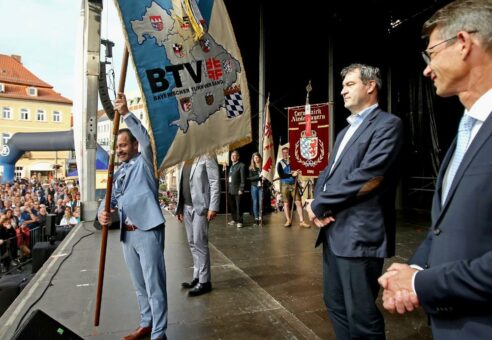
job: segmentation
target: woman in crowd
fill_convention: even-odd
[[[46,204],[45,202],[47,212],[50,213],[54,213],[55,208],[56,204],[56,202],[55,202],[52,194],[48,194],[46,200]]]
[[[252,156],[249,169],[249,175],[248,179],[251,183],[251,190],[250,190],[252,198],[253,212],[255,219],[255,224],[256,226],[261,224],[261,217],[262,191],[262,179],[261,175],[262,167],[262,157],[258,152],[254,152]]]
[[[7,228],[9,233],[14,239],[11,240],[10,245],[10,254],[14,262],[18,262],[18,246],[17,242],[15,238],[17,234],[16,230],[18,225],[19,225],[19,221],[18,217],[14,215],[14,211],[11,209],[7,209],[5,212],[5,217],[6,221],[3,223],[7,224]]]
[[[65,209],[65,213],[60,223],[60,225],[74,227],[77,223],[77,222],[76,218],[72,215],[72,211],[70,207],[66,205]]]
[[[12,258],[11,249],[11,243],[15,243],[15,238],[16,234],[15,230],[11,225],[8,218],[4,214],[0,219],[0,255],[2,271],[4,272],[9,270],[11,265]]]

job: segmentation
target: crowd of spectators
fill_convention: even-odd
[[[78,188],[71,183],[67,183],[63,180],[54,180],[42,183],[35,178],[30,180],[23,179],[16,180],[12,183],[0,184],[0,267],[2,273],[9,271],[11,267],[17,266],[31,257],[31,252],[34,244],[39,241],[43,241],[47,215],[55,214],[55,225],[63,225],[69,227],[75,226],[80,220],[80,194]]]

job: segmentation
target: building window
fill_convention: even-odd
[[[2,133],[2,145],[4,145],[8,144],[9,139],[11,138],[11,134],[7,133]]]
[[[21,109],[20,112],[20,119],[23,120],[29,120],[29,110],[27,109]]]
[[[17,179],[21,179],[23,176],[23,167],[22,167],[18,166],[20,167],[15,167],[15,178]]]
[[[12,119],[12,109],[9,107],[3,107],[2,112],[2,118],[5,119]]]
[[[39,121],[45,121],[45,111],[41,109],[38,109],[37,111],[36,120]]]
[[[143,121],[143,117],[144,117],[143,113],[140,113],[140,120]]]
[[[37,88],[33,87],[28,87],[27,90],[29,96],[37,96]]]
[[[0,84],[0,93],[4,93],[5,91],[5,84],[1,83]]]
[[[53,122],[61,122],[61,112],[57,111],[53,111]]]

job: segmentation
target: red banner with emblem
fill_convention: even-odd
[[[320,173],[326,166],[328,162],[329,148],[329,108],[328,103],[323,103],[319,104],[314,104],[310,105],[310,114],[306,115],[306,106],[288,107],[289,148],[291,169],[296,170],[301,170],[304,177],[318,177]]]

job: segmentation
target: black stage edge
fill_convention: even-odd
[[[245,228],[226,226],[224,215],[218,217],[211,226],[209,235],[212,264],[213,291],[206,295],[190,298],[180,286],[181,282],[189,280],[192,274],[191,262],[184,227],[173,217],[166,213],[166,256],[169,311],[168,339],[335,339],[322,298],[322,267],[321,248],[314,249],[317,228],[283,227],[284,220],[283,213],[267,215],[264,227],[253,227],[249,216],[245,216]],[[123,259],[119,238],[119,230],[110,230],[109,233],[100,327],[93,327],[101,233],[88,222],[76,225],[0,319],[0,339],[11,339],[22,320],[28,319],[32,311],[39,309],[60,324],[85,339],[118,340],[138,326],[139,316],[136,298]],[[420,311],[407,316],[385,314],[387,335],[388,339],[432,339],[425,315]],[[400,215],[397,236],[397,261],[405,261],[426,233],[427,219]]]

